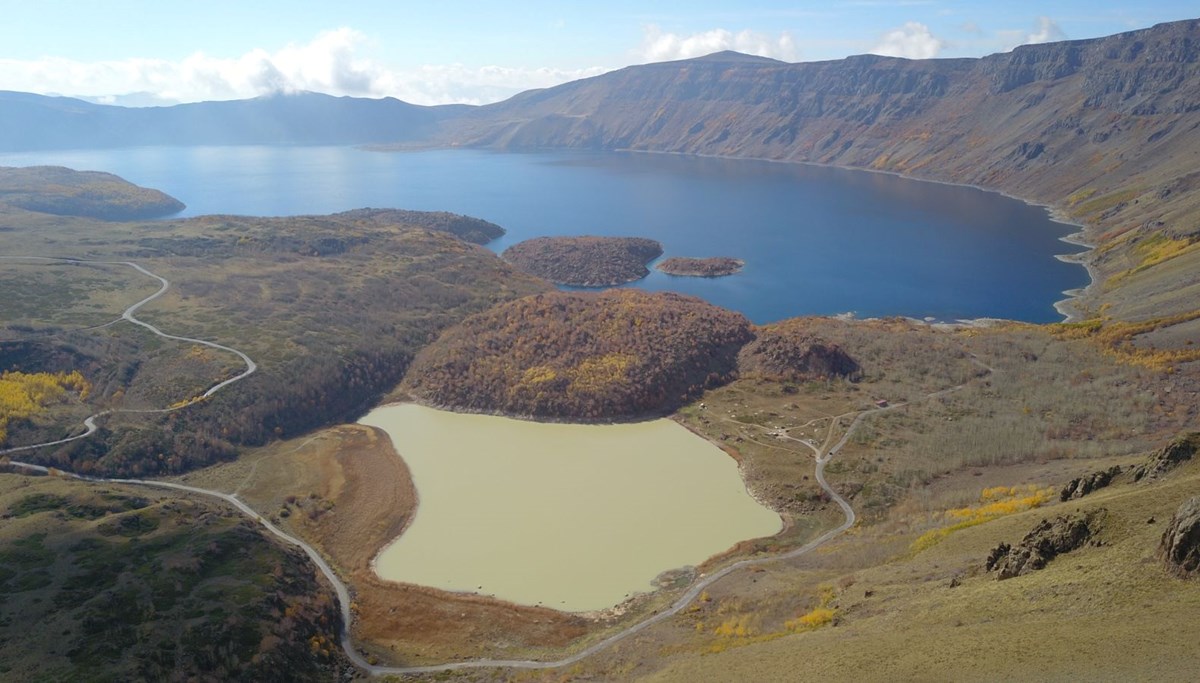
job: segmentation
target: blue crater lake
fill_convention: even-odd
[[[163,190],[186,203],[188,216],[217,213],[265,216],[330,213],[361,207],[387,207],[458,212],[501,224],[509,234],[487,246],[497,251],[534,236],[587,234],[649,237],[662,242],[666,256],[728,256],[745,260],[745,270],[730,277],[711,279],[672,277],[656,271],[632,287],[686,293],[741,312],[759,324],[799,315],[907,316],[945,320],[991,317],[1037,322],[1061,320],[1053,305],[1068,290],[1088,283],[1084,268],[1055,259],[1055,255],[1079,250],[1059,240],[1076,229],[1051,220],[1044,209],[996,194],[971,188],[915,181],[884,174],[796,164],[635,153],[501,153],[463,149],[381,154],[348,147],[170,147],[0,154],[0,166],[50,164],[115,173],[134,183]]]

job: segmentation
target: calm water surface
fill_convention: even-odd
[[[411,471],[420,501],[415,517],[405,533],[376,557],[376,571],[385,578],[456,591],[477,592],[524,604],[540,604],[569,612],[610,608],[632,594],[652,590],[652,580],[663,571],[699,563],[745,539],[773,535],[782,528],[779,515],[757,503],[746,490],[732,457],[669,419],[618,425],[544,424],[492,416],[451,413],[409,404],[378,407],[359,422],[386,430]]]
[[[1055,260],[1054,255],[1079,250],[1058,240],[1075,229],[1050,221],[1044,210],[996,194],[866,172],[766,162],[626,153],[567,153],[509,154],[469,150],[378,153],[345,147],[164,147],[91,151],[0,154],[0,165],[54,164],[116,173],[135,183],[164,190],[189,205],[184,215],[219,213],[258,215],[322,214],[368,206],[450,211],[481,217],[504,226],[509,234],[489,246],[497,251],[533,236],[590,234],[647,236],[662,241],[667,256],[733,256],[747,262],[742,274],[714,280],[674,277],[656,272],[633,286],[691,294],[765,322],[798,315],[852,312],[863,317],[894,315],[941,318],[1000,317],[1041,323],[1061,319],[1052,306],[1065,290],[1086,285],[1084,268]]]

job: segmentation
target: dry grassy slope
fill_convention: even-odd
[[[839,625],[708,655],[672,660],[667,668],[644,679],[655,681],[734,680],[795,680],[799,671],[807,680],[842,681],[924,680],[929,681],[1042,680],[1142,680],[1193,681],[1200,662],[1192,631],[1179,625],[1191,623],[1200,605],[1200,581],[1171,578],[1155,555],[1161,533],[1181,501],[1193,496],[1200,482],[1200,463],[1192,462],[1161,481],[1144,484],[1121,483],[1081,499],[1029,511],[956,532],[940,544],[911,558],[891,561],[853,575],[854,583],[838,595]],[[1109,513],[1099,537],[1104,545],[1083,548],[1053,560],[1044,570],[1002,582],[981,571],[987,552],[999,542],[1015,543],[1042,518],[1105,507]],[[962,585],[949,587],[955,576]]]
[[[1094,238],[1107,243],[1130,231],[1135,233],[1095,259],[1103,277],[1129,268],[1138,242],[1157,232],[1200,240],[1200,202],[1194,189],[1200,137],[1200,22],[1193,19],[1099,39],[1026,46],[980,59],[919,61],[863,55],[833,62],[791,64],[724,54],[693,60],[638,66],[545,90],[526,93],[448,122],[443,135],[456,143],[504,148],[551,147],[645,150],[814,162],[897,172],[926,179],[977,184],[1059,207],[1091,226]],[[1192,295],[1157,296],[1150,311],[1128,302],[1141,298],[1147,285],[1132,281],[1098,292],[1086,303],[1114,302],[1111,312],[1130,319],[1189,309],[1200,284],[1199,253],[1178,257],[1191,267],[1150,269],[1143,278]]]

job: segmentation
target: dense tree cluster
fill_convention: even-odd
[[[646,264],[664,253],[661,244],[651,239],[631,237],[605,237],[583,236],[579,237],[543,237],[530,239],[512,246],[502,253],[503,258],[525,271],[559,284],[575,286],[594,287],[612,286],[641,279],[649,273]]]
[[[790,381],[833,378],[840,377],[856,380],[861,376],[861,369],[858,363],[838,345],[825,341],[809,332],[805,319],[792,319],[757,328],[755,332],[755,340],[745,346],[739,355],[738,365],[741,375],[756,375],[766,378]]]
[[[396,209],[362,208],[335,214],[330,217],[342,220],[349,220],[379,225],[408,225],[441,232],[448,232],[465,241],[477,244],[485,244],[505,234],[505,230],[500,226],[482,219],[448,212],[436,211],[432,212]]]
[[[49,404],[64,401],[68,390],[73,390],[79,394],[82,400],[92,388],[85,378],[77,371],[54,373],[29,373],[4,371],[0,372],[0,446],[7,440],[8,427],[11,422],[30,419],[44,412]]]
[[[434,404],[475,411],[588,420],[637,417],[669,412],[709,387],[728,381],[734,373],[738,349],[751,339],[750,324],[741,314],[715,307],[700,300],[671,293],[649,293],[638,290],[612,290],[596,294],[556,292],[523,298],[473,316],[451,329],[417,356],[404,383],[413,394]]]
[[[671,257],[657,264],[657,269],[667,274],[679,276],[712,277],[718,277],[730,275],[741,271],[744,265],[742,260],[729,257],[696,258],[690,257]]]

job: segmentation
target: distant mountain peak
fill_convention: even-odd
[[[703,56],[681,61],[702,62],[727,63],[741,63],[748,64],[757,63],[767,65],[782,65],[787,63],[776,59],[761,56],[742,53],[730,50],[724,50]]]

